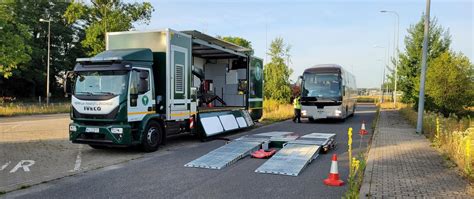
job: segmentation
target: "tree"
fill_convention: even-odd
[[[461,113],[467,106],[472,105],[472,99],[474,99],[473,65],[472,65],[467,57],[460,53],[458,54],[446,51],[432,61],[430,66],[427,71],[426,94],[428,95],[426,109],[437,111],[447,116],[451,113]]]
[[[0,41],[2,41],[0,48],[0,76],[6,79],[12,76],[15,69],[17,69],[19,65],[28,62],[31,58],[29,54],[31,53],[31,48],[27,44],[27,42],[31,37],[28,31],[28,26],[17,21],[14,16],[14,11],[10,5],[14,2],[11,1],[6,1],[5,4],[0,5],[0,26]]]
[[[243,38],[239,37],[225,36],[226,37],[218,36],[217,37],[217,38],[223,40],[237,45],[243,47],[251,49],[251,54],[253,54],[253,49],[250,41],[247,40]]]
[[[48,23],[43,23],[39,22],[39,18],[51,20],[51,43],[50,48],[51,52],[50,59],[50,92],[59,96],[61,95],[60,86],[57,80],[61,78],[60,73],[73,68],[77,57],[84,56],[83,49],[79,42],[83,37],[83,30],[79,27],[67,24],[63,14],[70,3],[58,1],[12,1],[5,4],[11,11],[11,15],[15,22],[19,24],[23,24],[25,33],[29,37],[24,37],[24,45],[31,50],[27,53],[30,58],[29,60],[18,64],[16,69],[12,71],[11,75],[8,79],[4,78],[0,78],[0,95],[14,96],[22,98],[41,96],[45,96],[46,84],[46,73],[48,41],[47,42],[48,30]],[[16,54],[12,55],[7,54],[7,58],[11,59],[21,57]]]
[[[124,31],[131,30],[134,26],[134,23],[143,23],[148,24],[151,17],[151,14],[154,10],[151,4],[147,2],[143,3],[124,3],[119,0],[92,0],[90,5],[78,2],[74,2],[69,6],[64,14],[69,24],[75,24],[78,26],[82,26],[85,30],[85,38],[81,42],[84,47],[87,48],[87,54],[91,56],[99,53],[105,50],[105,32]]]
[[[402,101],[406,103],[413,103],[418,101],[418,96],[421,66],[422,51],[424,32],[424,17],[421,17],[421,19],[416,25],[411,25],[408,30],[408,34],[405,38],[405,52],[400,54],[399,53],[398,76],[398,84],[399,90],[403,91]],[[431,61],[439,56],[443,53],[449,50],[451,39],[448,31],[446,31],[438,24],[436,19],[432,19],[430,22],[430,26],[428,44],[428,49],[427,66],[430,67]]]
[[[282,103],[288,103],[290,100],[292,92],[290,87],[289,76],[291,75],[292,71],[285,62],[285,59],[289,59],[290,56],[289,53],[291,47],[289,45],[285,44],[282,38],[275,38],[271,43],[268,55],[271,57],[271,61],[265,65],[264,70],[264,80],[265,84],[264,89],[264,97],[267,99],[271,99],[276,100]]]

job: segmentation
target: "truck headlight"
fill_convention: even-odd
[[[75,132],[77,131],[77,127],[73,125],[70,125],[69,128],[70,131]]]
[[[302,110],[301,113],[304,117],[305,116],[307,115],[307,111],[306,110]]]
[[[116,134],[122,134],[123,132],[123,128],[111,128],[111,133]]]

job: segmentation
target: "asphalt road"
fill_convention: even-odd
[[[225,144],[223,140],[214,140],[206,142],[195,142],[191,136],[181,136],[172,138],[168,145],[163,147],[158,152],[147,154],[141,158],[127,162],[41,184],[33,187],[9,193],[2,197],[11,198],[265,198],[341,198],[347,189],[347,185],[340,187],[329,187],[324,185],[322,181],[326,178],[330,170],[331,156],[334,152],[338,154],[339,172],[343,180],[347,180],[348,172],[347,141],[347,129],[350,127],[354,128],[353,144],[354,154],[359,150],[365,150],[369,136],[365,136],[360,143],[360,137],[357,133],[363,120],[367,122],[365,126],[370,127],[375,115],[375,106],[369,105],[359,105],[355,117],[349,118],[344,122],[320,121],[313,123],[306,122],[299,124],[286,121],[258,128],[245,132],[225,136],[232,139],[245,135],[274,131],[291,131],[302,135],[315,132],[324,133],[336,133],[337,148],[329,153],[321,155],[300,173],[298,177],[255,173],[255,169],[265,162],[265,160],[245,158],[221,170],[213,170],[183,167],[183,165]],[[373,131],[369,130],[370,136]]]
[[[141,157],[144,154],[136,150],[121,149],[113,150],[95,150],[87,145],[72,144],[68,139],[69,134],[68,130],[68,126],[70,122],[69,114],[52,114],[46,115],[23,116],[0,118],[0,193],[5,192],[59,178],[120,163]]]

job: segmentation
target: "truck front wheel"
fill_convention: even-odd
[[[142,140],[142,147],[144,151],[148,152],[152,152],[157,150],[162,141],[162,130],[161,126],[158,122],[154,121],[150,121],[147,125],[144,132],[143,131]]]
[[[105,149],[109,148],[109,147],[101,145],[99,145],[89,144],[90,147],[94,149]]]

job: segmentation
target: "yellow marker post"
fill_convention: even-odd
[[[349,128],[348,131],[348,149],[349,161],[350,175],[352,175],[352,160],[351,162],[352,158],[352,128]]]

